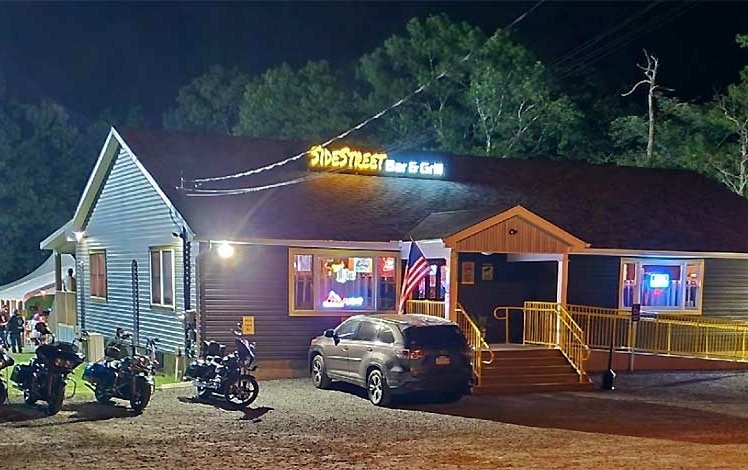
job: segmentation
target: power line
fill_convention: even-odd
[[[627,45],[641,36],[660,27],[666,23],[689,11],[695,7],[697,2],[680,3],[671,10],[665,11],[647,20],[610,42],[588,52],[579,57],[576,62],[556,70],[555,78],[561,80],[573,75],[581,69],[594,63],[608,56],[614,52]]]
[[[449,67],[430,79],[424,84],[418,87],[391,105],[385,108],[356,125],[320,144],[323,148],[334,142],[342,139],[354,132],[366,126],[373,121],[379,119],[390,111],[400,106],[425,90],[433,83],[443,78],[451,72],[452,70],[470,59],[475,51],[469,51],[468,53]],[[184,181],[195,184],[240,178],[264,172],[288,164],[301,158],[309,152],[307,150],[280,161],[259,168],[221,176],[201,178],[197,178]],[[504,32],[509,30],[523,20],[542,4],[546,1],[540,0],[530,8],[512,21],[504,30],[498,29],[492,36],[488,38],[484,45],[498,36],[499,32]],[[213,190],[225,192],[235,190]],[[242,188],[248,190],[252,188]]]

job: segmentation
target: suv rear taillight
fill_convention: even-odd
[[[403,349],[396,352],[396,356],[401,359],[409,359],[414,360],[421,359],[424,355],[423,351],[419,349],[411,350],[407,349]]]

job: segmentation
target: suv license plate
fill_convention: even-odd
[[[437,356],[435,360],[435,364],[438,365],[449,365],[450,363],[450,358],[447,356]]]

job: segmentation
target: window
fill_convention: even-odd
[[[632,304],[639,303],[644,308],[652,308],[666,310],[699,310],[703,267],[703,260],[682,261],[678,260],[634,260],[628,259],[622,261],[621,278],[621,308],[630,308]]]
[[[323,314],[338,315],[334,312],[354,311],[394,311],[396,307],[397,291],[397,269],[398,257],[391,253],[382,253],[330,250],[292,250],[290,254],[290,291],[289,300],[290,314]]]
[[[151,296],[151,304],[170,307],[174,307],[174,251],[170,249],[152,249],[150,253]]]
[[[107,293],[106,259],[106,252],[93,252],[89,254],[90,272],[90,297],[106,299]]]
[[[360,327],[356,336],[356,339],[360,341],[373,341],[376,339],[378,332],[378,325],[370,321],[363,321]]]
[[[340,325],[336,331],[336,333],[339,339],[344,339],[351,340],[355,336],[359,326],[361,322],[357,320],[349,320]]]
[[[444,300],[449,281],[446,272],[446,260],[440,259],[432,259],[428,260],[430,267],[429,275],[422,280],[412,294],[413,300],[426,300],[439,301]]]
[[[389,344],[393,344],[395,341],[393,333],[391,329],[386,325],[381,325],[377,337],[377,341],[382,343]]]

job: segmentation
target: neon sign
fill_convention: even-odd
[[[659,288],[668,288],[670,285],[670,278],[669,274],[665,273],[651,273],[649,281],[649,287],[654,289]]]
[[[333,290],[331,290],[328,295],[327,299],[322,302],[322,306],[326,308],[334,308],[355,307],[359,307],[363,305],[364,301],[363,297],[351,297],[343,298]]]
[[[333,150],[317,145],[308,150],[309,156],[308,165],[310,169],[324,171],[342,171],[380,175],[434,177],[442,177],[444,173],[444,164],[440,162],[411,160],[399,160],[390,157],[385,153],[363,152],[359,150],[353,150],[348,147]]]

